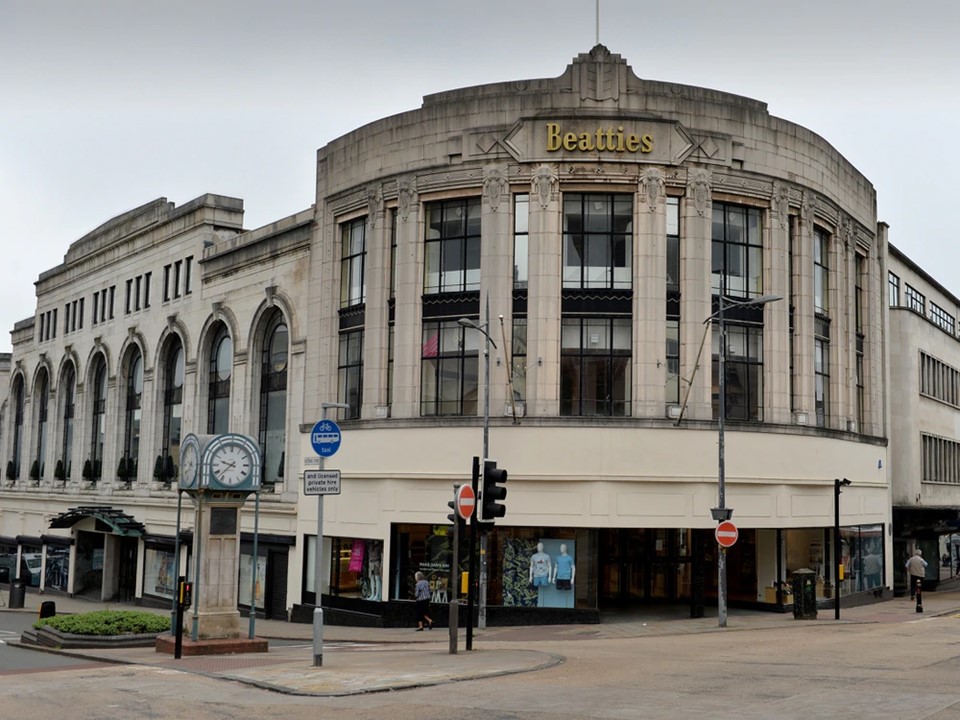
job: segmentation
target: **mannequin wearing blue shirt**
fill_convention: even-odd
[[[568,554],[566,544],[560,544],[560,554],[555,559],[553,565],[553,575],[552,580],[555,585],[557,590],[570,590],[575,580],[575,568],[574,559]]]

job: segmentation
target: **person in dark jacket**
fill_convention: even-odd
[[[428,616],[429,606],[431,595],[429,584],[422,572],[417,571],[415,575],[416,582],[414,591],[418,626],[416,631],[422,631],[426,622],[426,628],[432,630],[433,624],[433,620]]]

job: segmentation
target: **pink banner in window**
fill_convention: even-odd
[[[364,559],[365,542],[361,540],[355,540],[353,543],[348,569],[349,572],[359,573],[362,569],[363,557]]]

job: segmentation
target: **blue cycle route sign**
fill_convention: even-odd
[[[341,442],[341,432],[337,423],[331,420],[321,420],[314,424],[311,433],[311,443],[313,448],[317,455],[323,458],[329,457],[335,454],[339,449]]]

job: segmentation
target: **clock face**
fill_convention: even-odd
[[[181,487],[194,488],[197,482],[199,461],[198,450],[196,444],[190,443],[183,447],[180,460],[180,465]]]
[[[245,483],[251,475],[253,464],[248,450],[242,446],[230,444],[225,444],[216,449],[212,457],[210,466],[213,480],[223,487],[236,487]]]

